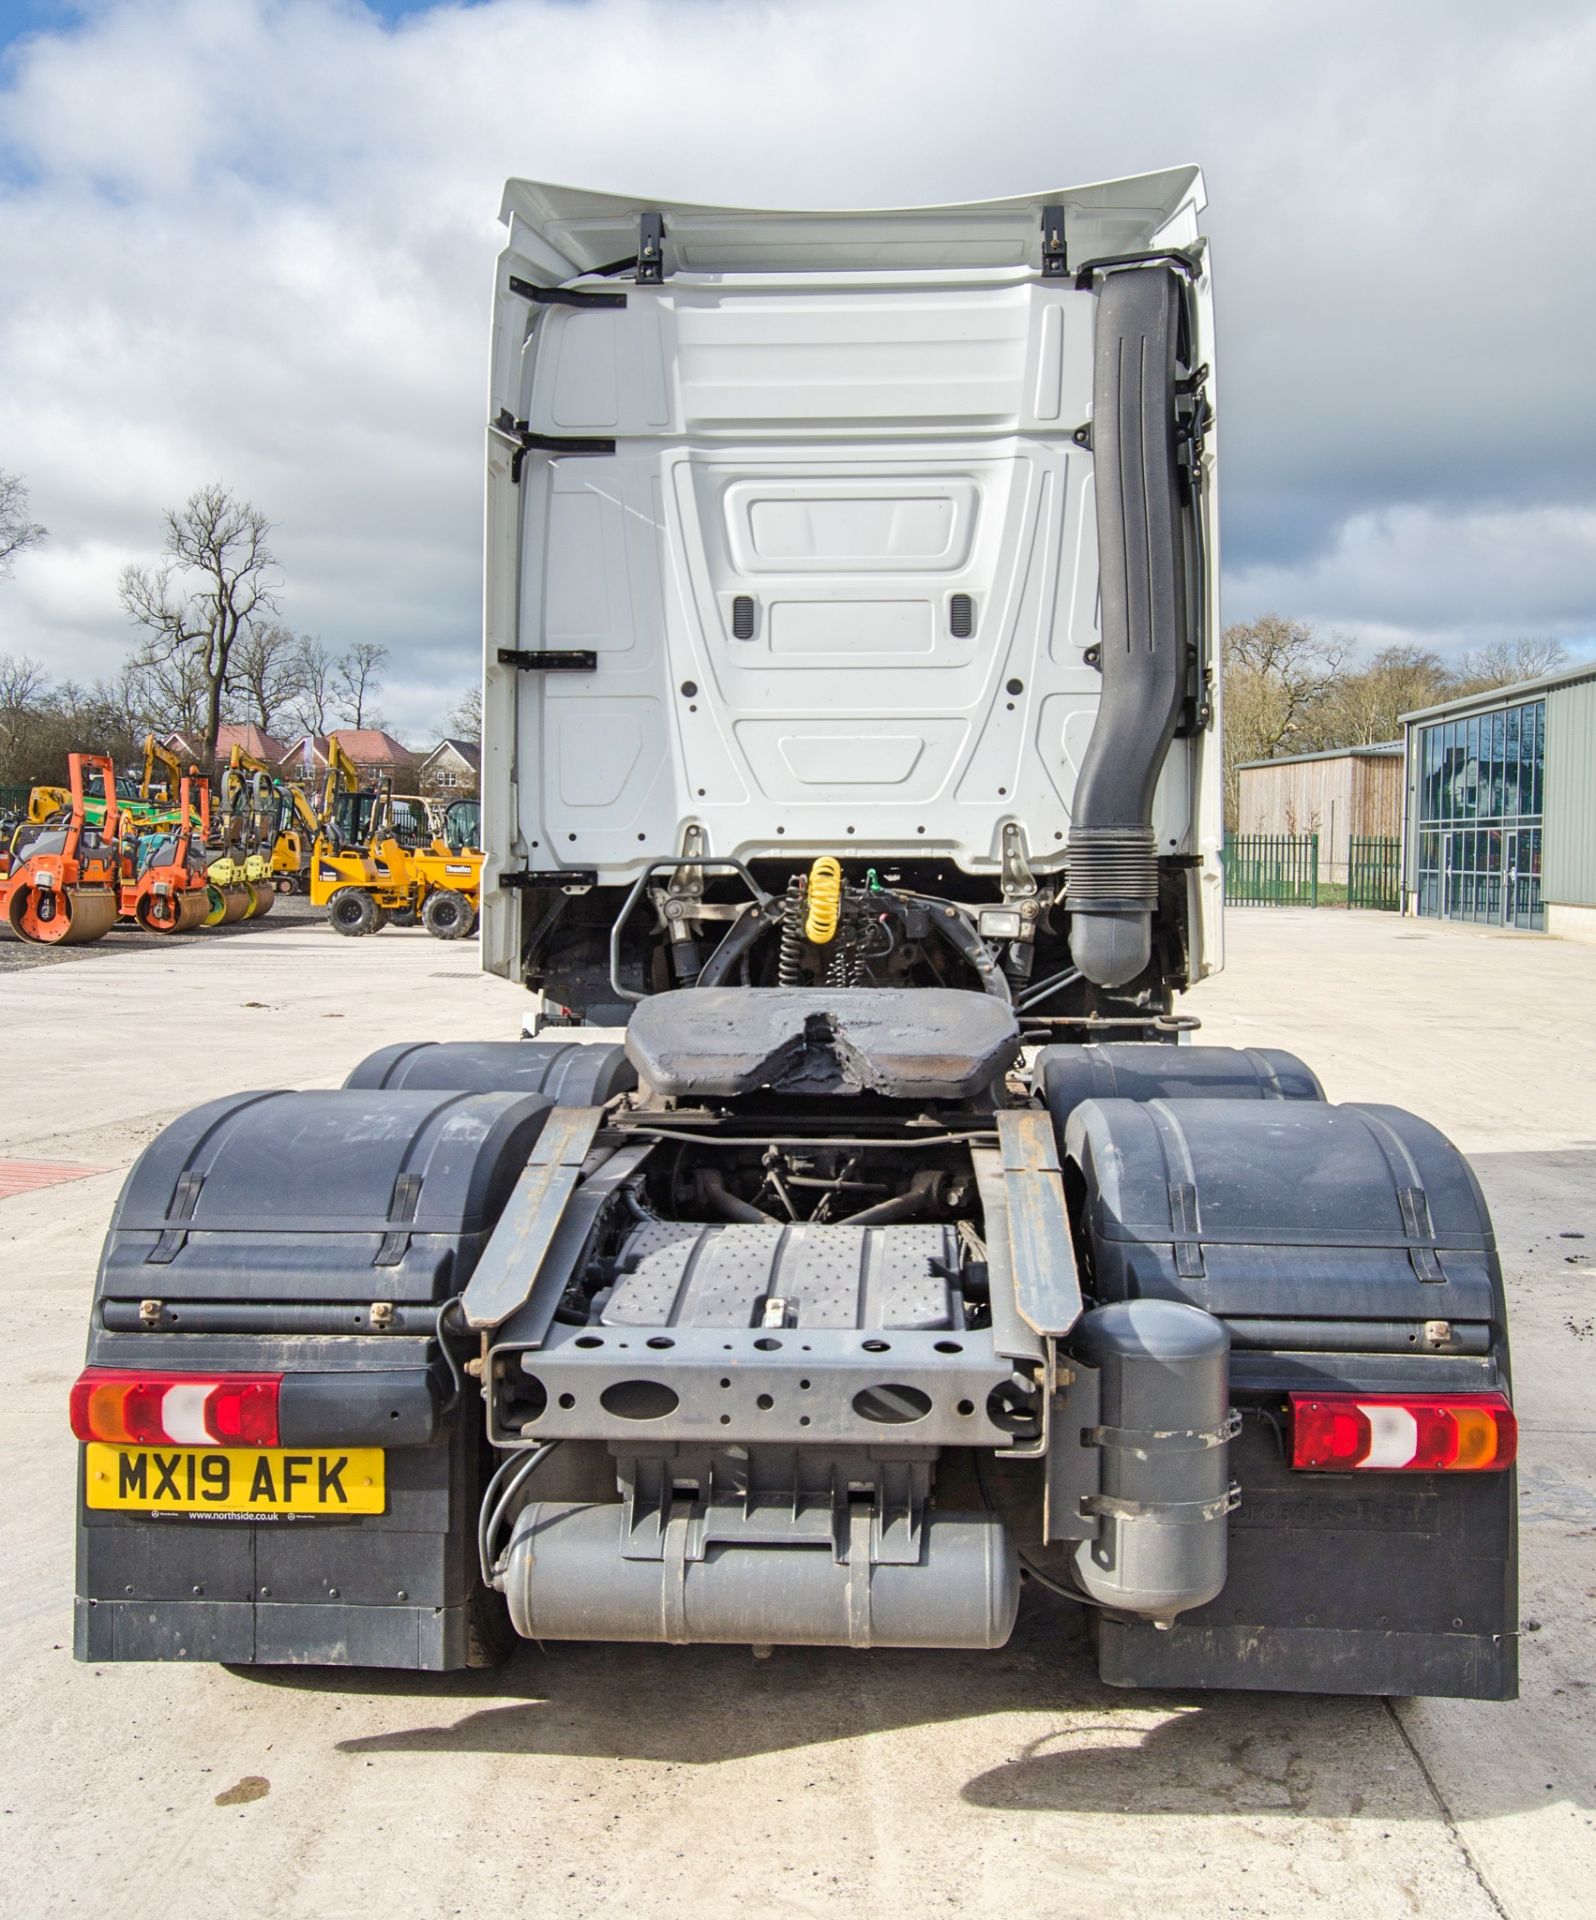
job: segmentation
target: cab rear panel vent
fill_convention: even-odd
[[[949,610],[950,630],[954,637],[962,639],[970,637],[974,630],[974,612],[972,596],[965,593],[956,593],[951,597]]]

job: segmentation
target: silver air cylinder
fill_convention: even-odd
[[[622,1556],[622,1504],[534,1503],[520,1513],[513,1532],[502,1582],[516,1631],[527,1638],[617,1641],[963,1648],[989,1649],[1003,1645],[1013,1629],[1019,1594],[1017,1554],[1006,1528],[993,1514],[953,1512],[926,1515],[918,1564],[871,1564],[863,1546],[839,1564],[829,1546],[744,1546],[710,1543],[697,1560],[686,1557],[691,1520],[680,1514],[668,1523],[661,1559]]]
[[[1214,1599],[1225,1586],[1229,1514],[1232,1504],[1227,1450],[1234,1422],[1228,1406],[1228,1332],[1218,1320],[1192,1305],[1141,1298],[1106,1306],[1082,1317],[1073,1346],[1083,1361],[1100,1371],[1100,1494],[1088,1503],[1100,1520],[1099,1536],[1076,1547],[1074,1573],[1083,1590],[1103,1606],[1166,1625],[1178,1614]]]

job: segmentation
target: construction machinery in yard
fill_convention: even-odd
[[[179,793],[184,771],[180,758],[150,731],[144,738],[142,770],[135,797],[147,808],[175,809],[179,802]]]
[[[211,827],[209,782],[201,775],[179,775],[176,792],[176,818],[171,829],[123,836],[119,885],[119,917],[136,922],[143,930],[164,935],[185,932],[206,925],[212,906],[206,860]]]
[[[571,1022],[624,1028],[624,1036],[389,1046],[337,1091],[247,1093],[207,1103],[160,1134],[129,1174],[106,1242],[71,1420],[82,1443],[76,1649],[80,1658],[452,1668],[563,1640],[993,1648],[1008,1638],[1024,1588],[1089,1620],[1099,1674],[1115,1686],[1511,1698],[1516,1686],[1515,1430],[1501,1268],[1479,1183],[1437,1128],[1389,1105],[1337,1104],[1289,1053],[1198,1045],[1179,996],[1221,966],[1222,896],[1213,331],[1200,173],[1187,167],[1038,196],[891,212],[788,212],[673,204],[512,180],[494,306],[485,598],[483,962]]]
[[[410,869],[416,884],[421,923],[431,936],[451,941],[474,933],[479,923],[483,852],[474,844],[480,833],[480,812],[474,802],[447,802],[434,798],[419,801],[427,817],[430,837],[410,851]]]
[[[435,938],[452,940],[470,936],[479,924],[482,853],[469,851],[456,852],[436,844],[412,853],[411,866],[418,888],[421,924]]]
[[[257,818],[256,839],[267,858],[267,878],[278,893],[305,892],[311,854],[322,820],[302,787],[273,769],[270,764],[235,741],[223,779],[224,810],[230,815],[253,812]]]
[[[175,818],[177,782],[181,769],[177,758],[150,734],[144,742],[142,775],[128,771],[116,776],[113,786],[117,827],[122,832],[171,824]],[[72,810],[71,787],[45,783],[33,786],[29,795],[26,819],[34,825],[63,825]],[[85,795],[86,824],[98,831],[104,823],[107,799],[102,792]],[[158,764],[164,772],[158,777],[155,770]]]
[[[228,766],[222,771],[218,815],[219,843],[209,863],[210,905],[205,924],[229,924],[240,919],[264,917],[273,906],[278,888],[274,873],[280,804],[277,781],[268,766],[234,745]]]
[[[334,735],[330,736],[328,773],[319,831],[312,853],[309,890],[312,902],[325,907],[330,926],[345,936],[358,937],[381,931],[385,926],[422,924],[432,936],[449,941],[473,933],[478,921],[482,858],[479,850],[451,846],[445,809],[420,795],[396,795],[387,776],[369,788],[359,786],[357,772]]]
[[[339,933],[353,938],[376,932],[393,921],[413,923],[416,911],[416,884],[410,866],[410,856],[394,836],[391,817],[392,804],[391,783],[384,779],[372,790],[343,787],[341,796],[334,786],[335,774],[330,767],[319,833],[312,851],[308,892],[312,903],[325,909],[329,924]]]
[[[19,826],[12,842],[9,869],[0,884],[0,906],[13,933],[29,942],[55,946],[82,945],[101,939],[116,923],[119,910],[118,824],[119,806],[114,763],[102,756],[74,753],[68,755],[69,782],[65,807],[52,809],[49,818]],[[91,779],[99,782],[98,794],[90,793]]]

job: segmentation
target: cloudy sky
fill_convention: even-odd
[[[1378,642],[1413,638],[1448,652],[1500,636],[1554,634],[1596,653],[1596,250],[1596,11],[1587,0],[871,0],[490,0],[432,6],[333,0],[0,0],[0,466],[24,474],[52,538],[0,586],[0,646],[84,679],[114,669],[132,639],[114,600],[118,566],[156,553],[162,507],[220,476],[276,520],[284,618],[336,646],[377,638],[395,654],[387,715],[416,737],[433,730],[476,672],[481,448],[487,305],[501,180],[512,173],[695,200],[873,205],[987,197],[1198,160],[1207,172],[1221,322],[1226,618],[1276,609]]]

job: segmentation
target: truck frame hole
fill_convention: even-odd
[[[616,1417],[631,1420],[653,1420],[663,1418],[676,1411],[680,1403],[677,1393],[662,1382],[640,1379],[612,1383],[600,1393],[600,1404],[604,1411]]]
[[[903,1384],[877,1384],[863,1389],[855,1395],[852,1403],[854,1412],[861,1418],[875,1424],[890,1425],[910,1424],[924,1418],[932,1409],[931,1397],[919,1388]]]

